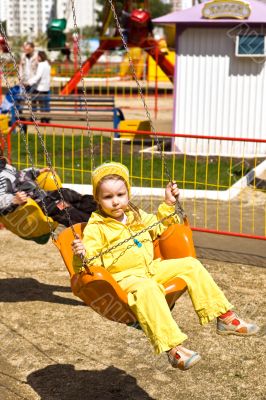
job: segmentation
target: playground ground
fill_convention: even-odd
[[[19,238],[5,230],[0,230],[0,335],[2,347],[0,358],[0,400],[88,400],[92,398],[96,400],[139,400],[150,399],[163,400],[190,399],[203,400],[265,400],[265,340],[266,326],[263,312],[265,308],[265,278],[266,272],[265,241],[236,238],[197,232],[193,232],[197,255],[215,279],[240,314],[258,323],[262,329],[256,337],[246,338],[232,337],[227,338],[216,335],[214,322],[204,328],[199,325],[188,295],[183,295],[173,310],[173,315],[180,326],[189,336],[187,346],[198,351],[202,356],[202,361],[190,371],[182,372],[171,368],[164,355],[155,356],[142,332],[101,318],[71,294],[67,271],[57,250],[51,242],[43,246]],[[215,212],[214,208],[208,212]]]
[[[212,239],[201,237],[201,244],[195,235],[198,255],[240,314],[256,321],[261,327],[260,333],[254,338],[222,337],[216,334],[214,322],[203,328],[198,323],[187,294],[183,295],[174,309],[173,314],[180,326],[189,336],[187,346],[198,351],[202,356],[202,361],[190,371],[182,372],[171,368],[164,355],[155,356],[142,332],[101,318],[70,293],[68,273],[58,252],[51,242],[43,246],[18,238],[9,232],[0,230],[1,261],[0,266],[0,333],[2,350],[0,357],[0,400],[80,400],[93,399],[97,400],[122,399],[139,400],[150,399],[163,400],[190,399],[209,400],[265,400],[265,337],[266,327],[262,312],[265,308],[265,267],[247,264],[246,259],[252,260],[252,240],[238,245],[236,253],[242,252],[243,262],[230,262],[230,256],[235,250],[235,239],[229,239],[221,260],[219,249],[213,249],[210,253],[212,260],[206,258],[210,247],[215,246]],[[199,255],[205,251],[205,259]]]

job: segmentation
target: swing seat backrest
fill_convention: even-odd
[[[73,261],[73,253],[71,247],[71,245],[74,239],[72,229],[69,227],[62,231],[54,243],[59,250],[70,276],[71,283],[71,287],[73,294],[80,298],[88,305],[97,312],[108,319],[120,322],[129,323],[136,321],[135,317],[127,305],[127,294],[123,291],[119,285],[108,271],[102,267],[89,267],[93,274],[94,275],[90,275],[85,271],[79,274],[75,274],[72,263]],[[72,227],[77,235],[82,238],[84,229],[87,222],[74,224]]]
[[[159,246],[161,258],[166,259],[182,258],[190,256],[195,258],[196,254],[192,235],[192,231],[189,225],[188,219],[184,218],[183,224],[176,224],[169,226],[167,230],[157,239],[159,242]]]
[[[74,239],[71,228],[66,228],[58,237],[54,242],[61,254],[70,276],[71,282],[71,286],[73,294],[80,298],[96,312],[110,320],[122,323],[131,324],[137,322],[135,317],[128,305],[127,300],[127,293],[121,289],[119,285],[108,271],[102,267],[90,267],[92,276],[85,271],[76,275],[72,265],[73,255],[71,245]],[[192,239],[191,231],[187,232],[183,224],[176,224],[171,226],[164,232],[164,236],[154,242],[154,246],[155,258],[162,258],[160,248],[163,242],[166,250],[168,242],[171,249],[171,258],[179,258],[182,253],[182,257],[195,255],[194,245]],[[180,278],[175,278],[164,284],[166,297],[169,307],[172,308],[178,298],[183,294],[186,289],[186,283]],[[84,228],[86,223],[73,224],[73,228],[80,238],[82,238]],[[183,251],[180,253],[178,243],[183,241],[191,243],[187,249],[187,253],[185,256]],[[189,233],[189,238],[183,238],[182,235]],[[174,241],[178,241],[175,243],[170,243]],[[174,248],[176,251],[174,255]]]
[[[50,227],[47,221],[47,217],[46,217],[41,209],[36,202],[29,197],[26,203],[18,207],[12,212],[0,217],[0,221],[5,227],[7,229],[21,238],[33,240],[50,234]],[[54,221],[49,217],[48,218],[52,229],[55,229],[57,227],[58,223]]]
[[[72,263],[73,261],[73,254],[72,250],[71,245],[74,239],[73,233],[71,227],[70,227],[63,230],[55,240],[54,238],[54,243],[59,250],[71,278],[75,275],[75,271],[74,271]],[[72,225],[72,227],[77,235],[81,238],[83,237],[83,231],[87,223],[88,222],[83,222],[85,223],[79,223]]]

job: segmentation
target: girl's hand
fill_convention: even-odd
[[[179,195],[179,190],[176,183],[174,182],[169,182],[167,186],[166,185],[165,196],[165,203],[171,206],[175,205],[176,203],[177,198]]]
[[[13,204],[20,205],[25,204],[27,201],[27,195],[23,190],[22,192],[18,192],[14,195],[13,200],[12,199]]]
[[[72,250],[75,255],[81,256],[85,256],[86,252],[85,248],[80,238],[73,240],[71,247],[72,245]]]

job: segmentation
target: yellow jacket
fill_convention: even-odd
[[[133,211],[126,212],[127,220],[126,225],[112,218],[103,216],[98,212],[93,212],[84,230],[83,243],[86,249],[86,256],[88,259],[121,242],[165,217],[174,212],[175,208],[163,202],[159,207],[156,215],[147,213],[140,209],[141,224],[135,223]],[[118,281],[130,275],[144,276],[148,273],[153,273],[153,241],[156,237],[160,236],[169,225],[180,221],[177,214],[162,223],[135,237],[141,244],[140,248],[135,242],[133,238],[107,253],[92,261],[90,265],[104,266],[114,277]],[[79,257],[74,256],[73,265],[76,272],[80,272],[82,265]]]

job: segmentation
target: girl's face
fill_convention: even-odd
[[[129,200],[127,188],[125,184],[122,180],[109,179],[102,182],[99,189],[98,196],[97,200],[102,210],[106,215],[115,219],[118,221],[123,221],[124,213],[127,208]]]

